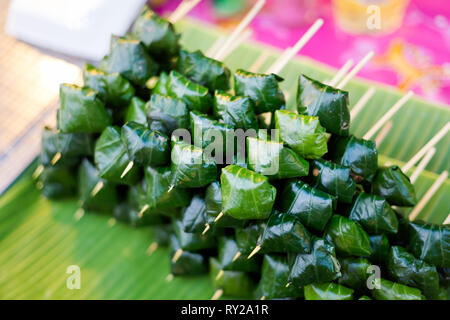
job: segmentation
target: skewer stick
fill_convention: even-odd
[[[450,213],[444,221],[443,224],[445,225],[450,224]]]
[[[222,289],[218,289],[218,291],[217,289],[211,298],[211,300],[217,300],[223,295],[223,291]]]
[[[82,208],[78,208],[75,213],[74,216],[75,220],[78,221],[84,216],[85,212],[86,211]]]
[[[215,280],[219,280],[222,276],[223,278],[224,272],[224,270],[220,270],[216,277],[215,276]]]
[[[146,253],[148,254],[146,255],[151,255],[156,251],[158,247],[158,243],[156,242],[152,242],[149,247],[148,246]]]
[[[53,166],[60,160],[62,155],[61,152],[57,152],[52,159],[50,163]]]
[[[315,21],[315,22],[305,33],[292,48],[286,56],[283,61],[281,61],[276,65],[270,68],[269,67],[268,73],[274,73],[276,74],[280,72],[286,65],[302,48],[313,36],[320,28],[323,24],[324,23],[323,19],[319,19]]]
[[[288,282],[285,286],[287,289],[291,284],[291,282]]]
[[[370,129],[369,130],[363,137],[364,140],[370,140],[375,133],[403,106],[413,95],[414,94],[411,90],[409,92],[397,101],[385,114],[374,126]]]
[[[143,216],[144,212],[148,210],[150,206],[147,204],[145,205],[144,205],[141,209],[138,214],[138,218],[141,219]]]
[[[222,60],[226,52],[227,48],[235,42],[238,36],[249,24],[262,8],[265,4],[265,0],[258,0],[258,1],[247,14],[244,18],[233,31],[227,39],[223,45],[217,52],[214,57],[217,60]]]
[[[206,56],[210,57],[214,56],[214,55],[217,51],[222,43],[225,41],[226,37],[225,35],[221,35],[206,52]]]
[[[265,296],[261,296],[260,300],[265,300]]]
[[[428,190],[411,212],[409,215],[409,220],[411,221],[415,220],[415,219],[437,191],[440,187],[446,180],[448,176],[448,171],[446,170],[442,172],[438,178]]]
[[[436,151],[436,148],[432,147],[427,153],[419,163],[417,167],[411,175],[410,178],[411,183],[414,183],[420,175],[421,173],[426,167],[434,155]]]
[[[103,181],[100,180],[94,187],[91,192],[91,197],[95,197],[98,193],[104,186],[104,185]]]
[[[124,179],[122,178],[133,168],[134,164],[133,160],[132,162],[131,160],[127,165],[120,177],[120,179]]]
[[[232,260],[232,262],[234,262],[241,256],[241,252],[238,251],[235,255]]]
[[[392,121],[388,121],[383,127],[378,134],[374,140],[377,147],[381,144],[383,140],[384,140],[391,129],[393,125]]]
[[[175,23],[181,19],[198,4],[201,0],[186,0],[181,3],[169,17],[168,19],[171,23]]]
[[[227,57],[237,48],[243,43],[248,40],[251,36],[253,32],[249,29],[247,29],[240,35],[239,36],[227,49],[224,54],[223,53],[222,60],[223,60]]]
[[[292,50],[294,48],[290,47],[287,47],[278,57],[272,64],[267,71],[269,74],[270,69],[276,69],[279,64],[285,60]]]
[[[350,112],[351,119],[354,119],[360,111],[364,108],[368,101],[369,101],[376,91],[374,87],[370,87],[363,95],[354,106]]]
[[[326,81],[325,83],[330,86],[335,86],[347,73],[353,64],[353,59],[350,59],[346,61],[346,62],[339,70],[335,75],[330,81]]]
[[[202,235],[205,235],[208,231],[210,228],[210,226],[207,222],[205,225],[205,229],[203,230]]]
[[[247,258],[248,259],[250,259],[252,257],[261,250],[261,246],[257,245],[254,249],[249,255]]]
[[[447,133],[450,129],[450,122],[447,122],[445,126],[423,147],[402,167],[402,171],[405,172],[409,171],[424,155],[442,139]]]
[[[33,179],[37,179],[42,173],[44,169],[44,167],[42,164],[38,166],[33,173],[32,176]]]
[[[337,86],[338,89],[343,89],[348,82],[362,69],[362,67],[368,63],[374,55],[374,51],[370,51],[360,60],[355,66],[344,78]]]
[[[176,263],[183,253],[183,251],[181,248],[177,250],[176,251],[171,261],[174,263]]]
[[[258,71],[267,59],[269,57],[269,53],[267,51],[263,51],[258,57],[248,70],[249,71],[254,73]]]
[[[172,281],[174,277],[173,274],[169,273],[171,274],[168,274],[165,280],[168,282],[171,282]]]
[[[224,214],[223,214],[222,210],[216,217],[213,222],[215,223],[222,218]]]

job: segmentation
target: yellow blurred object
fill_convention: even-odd
[[[393,32],[401,26],[403,19],[409,0],[333,0],[333,8],[336,21],[339,27],[345,31],[350,33],[363,34],[385,34]]]

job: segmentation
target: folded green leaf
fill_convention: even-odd
[[[317,159],[323,156],[327,151],[327,138],[325,130],[320,124],[318,117],[313,117],[304,115],[300,115],[294,112],[285,110],[277,110],[275,113],[275,128],[279,130],[280,138],[284,143],[290,147],[301,156],[308,159]]]
[[[207,272],[207,262],[204,256],[198,253],[191,252],[184,250],[181,255],[174,263],[171,258],[170,265],[171,274],[183,276],[188,275],[197,275],[202,274]],[[181,248],[180,244],[176,236],[172,235],[170,238],[170,255],[172,258],[176,251]]]
[[[317,231],[322,232],[327,224],[333,213],[333,210],[335,199],[334,197],[324,192],[314,188],[299,180],[289,182],[284,188],[280,197],[280,210],[296,217],[307,227]]]
[[[365,256],[371,254],[369,236],[359,224],[343,216],[335,214],[332,217],[325,232],[325,238],[330,242],[334,244],[338,253],[357,256]]]
[[[235,229],[235,237],[239,252],[240,252],[244,255],[250,254],[257,245],[261,238],[264,231],[266,225],[265,222],[256,222],[258,223],[253,223],[245,227],[246,228]]]
[[[372,290],[372,296],[377,300],[425,300],[419,289],[414,288],[410,287],[384,279],[380,279],[380,289],[376,289]]]
[[[238,250],[236,242],[233,238],[229,237],[220,237],[218,243],[218,260],[223,270],[234,271],[238,271],[258,273],[260,272],[260,261],[256,258],[255,260],[251,259],[247,259],[247,256],[241,255],[235,260],[233,260]]]
[[[386,235],[382,234],[380,235],[372,235],[369,237],[371,254],[368,257],[370,260],[372,262],[379,265],[383,265],[387,259],[389,252],[390,246],[389,241]]]
[[[59,166],[46,166],[40,175],[38,185],[42,188],[41,191],[43,195],[47,198],[52,199],[59,199],[69,197],[71,197],[76,194],[77,183],[76,178],[73,173],[77,171],[73,167]]]
[[[197,111],[189,111],[190,121],[190,130],[193,137],[193,141],[195,146],[205,149],[211,144],[215,151],[214,155],[220,159],[225,159],[227,149],[227,142],[234,138],[234,131],[232,126],[222,123],[208,116]],[[234,151],[232,148],[227,151]]]
[[[373,300],[371,298],[365,295],[361,296],[358,300]]]
[[[152,94],[166,95],[167,97],[168,93],[168,90],[167,90],[169,82],[169,75],[165,72],[164,71],[159,74],[158,80],[155,85],[152,89]]]
[[[237,219],[266,219],[270,215],[275,199],[277,189],[268,183],[268,178],[255,172],[237,165],[230,165],[222,169],[221,179],[222,191],[222,197],[223,213]]]
[[[124,119],[125,123],[128,122],[135,122],[143,125],[147,125],[147,115],[146,104],[141,98],[137,97],[133,97],[130,102],[125,113]]]
[[[235,96],[223,91],[217,90],[215,92],[213,108],[214,116],[219,119],[224,123],[232,126],[236,128],[240,128],[244,130],[252,129],[257,130],[258,128],[258,124],[254,109],[254,105],[251,99],[247,97]]]
[[[58,127],[62,132],[69,133],[94,133],[101,132],[112,123],[112,119],[110,115],[106,110],[104,105],[98,97],[96,92],[88,88],[82,88],[75,85],[65,84],[60,84],[60,107],[57,118]]]
[[[390,167],[379,168],[374,179],[372,186],[372,192],[385,198],[392,205],[412,207],[416,205],[417,201],[414,187],[410,181],[409,177],[404,174],[398,166],[392,166]]]
[[[222,212],[222,194],[220,182],[216,181],[208,186],[205,193],[206,213],[206,217],[207,223],[214,226],[214,228],[222,228],[226,227],[233,228],[242,228],[246,220],[241,220],[235,219],[230,216],[224,216],[214,223],[214,221],[218,215]]]
[[[305,300],[353,300],[353,294],[354,290],[338,284],[332,283],[324,283],[320,284],[311,284],[304,287],[304,294]]]
[[[274,111],[281,108],[285,103],[285,99],[282,91],[279,86],[279,82],[283,81],[282,78],[274,74],[266,74],[254,73],[238,69],[234,74],[234,88],[236,95],[249,97],[253,101],[255,108],[255,113],[258,114],[271,111]]]
[[[338,283],[340,284],[356,290],[362,290],[367,288],[367,279],[370,275],[368,272],[368,268],[372,265],[366,258],[362,258],[347,257],[338,260],[340,261],[342,277],[338,279]]]
[[[178,241],[179,247],[180,249],[193,252],[201,250],[213,248],[217,246],[217,242],[215,237],[210,233],[205,234],[207,235],[202,235],[199,233],[190,233],[184,232],[182,222],[178,220],[174,220],[173,223],[174,232]]]
[[[199,195],[194,195],[189,205],[183,210],[182,215],[181,223],[184,231],[190,233],[197,233],[202,232],[205,226],[206,220],[206,207],[205,200]]]
[[[178,99],[171,97],[157,94],[153,94],[149,102],[145,106],[147,116],[150,129],[159,131],[169,135],[176,129],[181,128],[188,128],[189,120],[188,110],[185,103]]]
[[[297,97],[296,103],[297,105],[297,111],[302,114],[319,117],[320,123],[329,132],[333,134],[344,136],[349,134],[350,120],[350,114],[348,106],[348,92],[337,89],[310,78],[302,74],[298,78]]]

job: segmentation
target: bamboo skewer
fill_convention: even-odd
[[[181,2],[181,3],[175,10],[168,18],[168,22],[169,21],[173,24],[180,20],[181,19],[198,4],[201,0],[186,0]]]
[[[411,175],[410,178],[411,183],[415,184],[414,183],[428,164],[434,155],[436,151],[436,148],[432,147],[427,153],[419,163],[417,167]]]
[[[370,87],[363,95],[354,106],[350,112],[351,119],[355,118],[357,115],[363,108],[371,98],[374,94],[376,90],[375,89],[374,87]]]
[[[35,170],[32,175],[32,176],[33,179],[37,179],[42,173],[44,169],[44,166],[43,165],[39,165]]]
[[[103,181],[99,181],[94,187],[91,192],[91,197],[95,197],[98,193],[104,186],[104,185]]]
[[[216,274],[215,280],[219,280],[222,276],[223,278],[224,273],[224,270],[220,270],[217,275]]]
[[[291,47],[287,47],[278,57],[272,64],[269,68],[268,67],[267,73],[270,73],[270,69],[273,68],[277,68],[277,67],[281,62],[285,60],[288,55],[289,55],[293,48]]]
[[[263,52],[263,53],[259,55],[259,56],[255,61],[250,67],[248,70],[249,71],[254,73],[258,71],[268,58],[269,57],[269,53],[266,51]]]
[[[122,178],[133,168],[134,164],[133,160],[132,162],[131,160],[127,165],[120,177],[120,179],[124,179]]]
[[[183,253],[183,250],[181,249],[177,249],[175,253],[171,260],[174,263],[176,263]]]
[[[238,251],[235,255],[232,260],[232,262],[234,262],[241,256],[241,252]]]
[[[446,180],[448,177],[448,171],[446,170],[442,172],[438,178],[428,190],[418,203],[413,209],[409,215],[409,220],[412,221],[416,219],[419,214],[428,203],[440,187]]]
[[[249,255],[247,258],[248,259],[250,259],[252,257],[261,250],[261,246],[259,245],[257,245],[254,249]]]
[[[243,43],[248,40],[251,36],[253,32],[249,29],[247,29],[240,35],[238,37],[235,42],[234,42],[229,46],[225,52],[222,57],[222,61],[223,60],[227,57],[237,48]]]
[[[217,289],[211,298],[211,300],[217,300],[223,295],[223,291],[222,289],[218,289],[218,291]]]
[[[353,59],[350,59],[346,61],[346,62],[338,71],[335,75],[330,81],[326,81],[325,83],[330,86],[334,86],[345,76],[352,66],[353,64]]]
[[[210,228],[210,226],[207,222],[205,225],[205,229],[203,230],[202,235],[205,235],[208,231]]]
[[[262,8],[265,4],[265,0],[258,0],[258,1],[247,14],[244,18],[234,30],[230,36],[227,39],[223,45],[217,52],[214,56],[214,59],[218,60],[222,60],[225,54],[228,47],[236,40],[239,35],[249,24]]]
[[[141,209],[138,214],[138,218],[141,219],[143,216],[144,212],[148,210],[150,206],[147,204],[145,205],[144,205]]]
[[[338,89],[343,89],[348,82],[361,70],[363,66],[367,64],[372,58],[374,56],[374,52],[370,50],[355,66],[344,78],[337,86]]]
[[[151,255],[156,251],[158,247],[158,243],[156,242],[152,242],[148,248],[146,252],[148,254],[146,255]]]
[[[383,127],[378,134],[374,140],[377,147],[381,144],[383,140],[384,140],[391,129],[393,125],[392,121],[388,121]]]
[[[225,35],[221,35],[206,52],[206,56],[210,57],[214,56],[214,55],[217,51],[222,43],[226,40],[226,36]]]
[[[444,221],[443,224],[445,225],[450,224],[450,213]]]
[[[50,163],[53,166],[60,160],[62,155],[61,152],[57,152],[52,159]]]

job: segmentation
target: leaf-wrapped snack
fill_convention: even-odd
[[[368,269],[372,264],[365,258],[361,258],[347,257],[338,260],[340,261],[342,277],[338,279],[338,283],[345,286],[358,290],[362,290],[367,286],[366,282],[369,275]]]
[[[239,252],[243,254],[247,254],[251,253],[256,246],[262,235],[264,231],[266,224],[261,222],[257,223],[253,223],[249,225],[244,228],[238,229],[235,230],[235,237]]]
[[[223,91],[217,90],[215,93],[213,106],[214,116],[223,121],[223,123],[230,125],[236,128],[240,128],[244,130],[253,129],[258,130],[258,122],[256,117],[252,100],[247,97],[235,96]]]
[[[215,222],[214,221],[218,215],[222,212],[222,197],[221,186],[219,182],[215,181],[208,186],[205,192],[206,214],[206,219],[208,224],[214,224],[214,228],[221,228],[225,227],[240,228],[244,226],[245,220],[241,220],[235,219],[230,216],[224,216]]]
[[[212,143],[214,143],[213,147],[215,152],[214,156],[218,156],[219,159],[223,159],[226,151],[227,151],[227,142],[230,139],[234,139],[234,131],[232,126],[220,122],[208,116],[197,111],[189,111],[190,121],[190,130],[193,137],[193,141],[195,146],[205,149]]]
[[[134,122],[138,123],[142,125],[147,125],[147,115],[146,104],[141,98],[137,97],[133,97],[130,102],[125,113],[124,119],[125,123],[128,122]]]
[[[217,244],[216,238],[210,233],[205,234],[207,235],[202,235],[198,233],[188,233],[183,230],[183,226],[182,222],[178,220],[174,220],[173,223],[174,232],[179,244],[179,248],[183,250],[196,252],[197,251],[212,248],[214,248]]]
[[[234,258],[238,250],[236,242],[233,238],[229,237],[221,237],[218,242],[218,260],[223,270],[234,271],[253,272],[255,273],[260,271],[260,264],[258,260],[257,261],[246,259],[248,258],[240,254],[239,258],[235,259]]]
[[[183,251],[179,258],[175,262],[171,260],[170,264],[171,274],[176,275],[195,275],[202,274],[207,272],[207,263],[205,257],[198,253],[191,252],[184,250]],[[176,236],[172,235],[170,238],[170,244],[171,258],[179,248],[180,250],[180,245],[178,240]]]
[[[147,114],[149,127],[153,130],[157,130],[169,135],[177,128],[188,128],[189,122],[189,117],[188,110],[185,103],[179,99],[158,94],[153,94],[149,102],[144,106]]]
[[[43,170],[39,177],[38,185],[42,186],[42,193],[46,198],[53,199],[58,199],[72,196],[76,193],[77,183],[76,178],[73,173],[74,173],[75,169],[71,167],[61,166],[46,166]]]
[[[419,289],[414,288],[410,287],[384,279],[380,279],[380,289],[376,289],[372,290],[372,296],[377,300],[425,300]]]
[[[370,256],[368,256],[371,262],[380,265],[384,264],[388,256],[390,248],[390,245],[388,237],[384,234],[380,234],[382,235],[372,235],[369,237],[371,252]]]
[[[193,233],[197,233],[203,231],[206,220],[206,206],[205,201],[202,197],[198,195],[194,195],[192,198],[191,203],[183,210],[181,222],[185,232]]]
[[[222,197],[223,213],[237,219],[265,219],[270,215],[275,199],[277,189],[268,183],[268,178],[255,172],[237,165],[230,165],[222,169],[221,179],[222,191]]]
[[[311,284],[304,287],[304,294],[305,300],[353,300],[353,294],[354,290],[338,284],[332,283],[324,283],[320,284]]]
[[[217,259],[211,257],[209,261],[210,273],[211,279],[215,288],[219,288],[223,290],[223,296],[237,298],[249,299],[252,298],[252,294],[255,286],[253,281],[246,272],[238,271],[224,271],[222,276],[218,278],[217,275],[222,269],[222,267]]]

